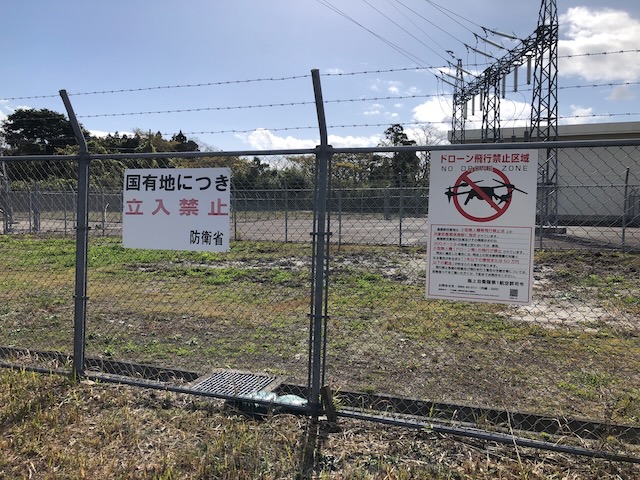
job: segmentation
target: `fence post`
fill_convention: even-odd
[[[402,174],[399,177],[399,236],[399,246],[403,246],[403,227],[404,205],[404,184]]]
[[[626,167],[625,181],[624,186],[624,200],[623,205],[621,241],[621,246],[624,251],[626,244],[626,230],[627,226],[628,206],[629,202],[628,198],[629,180],[630,168]]]
[[[232,183],[231,190],[231,207],[233,227],[234,237],[233,236],[234,241],[238,241],[237,234],[237,202],[238,204],[237,197],[237,189]]]
[[[66,238],[68,229],[67,222],[67,193],[65,190],[63,193],[63,213],[64,231],[64,235]]]
[[[109,206],[109,205],[106,201],[106,197],[105,192],[103,187],[100,188],[101,196],[101,206],[100,204],[101,212],[101,224],[102,236],[105,236],[106,226],[107,210]]]
[[[59,90],[77,140],[79,145],[78,166],[77,219],[76,236],[76,255],[74,309],[74,339],[73,376],[77,378],[85,373],[85,338],[87,295],[87,273],[88,239],[89,228],[88,221],[89,191],[89,167],[90,159],[85,139],[70,102],[66,90]]]
[[[389,220],[391,219],[390,208],[390,196],[389,187],[385,187],[384,191],[383,200],[383,210],[384,220],[390,221]]]
[[[343,196],[343,191],[342,186],[339,186],[338,193],[338,248],[340,249],[342,242],[342,216],[343,206],[342,202]]]
[[[326,349],[327,294],[329,233],[328,228],[329,166],[331,159],[331,147],[328,143],[328,139],[320,81],[319,71],[315,69],[311,71],[315,96],[315,100],[320,132],[320,145],[316,147],[316,174],[313,239],[312,281],[311,297],[309,366],[310,400],[311,415],[315,422],[321,413],[320,397],[321,387],[324,382],[324,364]]]
[[[288,243],[288,214],[289,210],[288,201],[288,184],[285,178],[284,183],[284,200],[285,218],[284,239],[285,243]]]
[[[39,184],[40,183],[36,182],[32,191],[30,191],[30,208],[33,219],[32,229],[31,230],[35,233],[40,232],[41,228],[40,187]]]
[[[3,213],[3,230],[5,234],[11,233],[13,225],[13,216],[11,204],[10,187],[10,183],[7,174],[6,165],[5,161],[1,161],[2,168],[2,172],[0,172],[0,177],[2,180],[2,184],[0,192],[0,197],[4,200],[0,203]],[[0,152],[0,158],[2,155]]]

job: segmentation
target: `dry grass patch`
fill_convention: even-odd
[[[621,464],[476,441],[466,441],[425,431],[414,431],[347,420],[341,421],[341,432],[327,433],[321,424],[317,429],[305,418],[289,415],[273,415],[262,419],[248,418],[222,404],[193,397],[86,381],[76,384],[62,377],[0,370],[0,478],[44,478],[231,479],[279,479],[302,478],[337,479],[547,479],[605,479],[636,478],[640,473],[639,465]]]

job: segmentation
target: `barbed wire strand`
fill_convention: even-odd
[[[290,102],[267,104],[209,107],[200,107],[169,110],[150,111],[94,114],[78,115],[78,118],[90,118],[143,115],[162,114],[188,113],[193,112],[236,110],[269,108],[314,105],[313,101],[301,101],[299,102]],[[326,104],[334,103],[351,103],[392,100],[420,99],[435,98],[442,96],[442,94],[413,94],[411,95],[385,96],[356,98],[324,100]],[[558,89],[585,88],[589,87],[593,88],[607,86],[628,86],[640,84],[640,82],[618,82],[620,83],[609,82],[609,83],[586,85],[580,85],[560,87]],[[532,88],[523,90],[525,91],[532,90]]]
[[[264,82],[296,80],[310,77],[310,74],[299,75],[283,77],[270,77],[250,79],[195,83],[187,84],[165,85],[144,87],[89,91],[85,92],[67,93],[71,96],[79,96],[100,95],[141,92],[157,90],[161,90],[191,88],[196,88],[237,84],[244,84]],[[329,77],[334,76],[350,76],[387,73],[397,73],[411,71],[429,71],[433,69],[448,68],[449,64],[444,66],[430,67],[421,66],[383,69],[355,71],[353,72],[332,72],[322,73],[321,76]],[[559,56],[559,58],[570,58],[635,53],[640,53],[640,49],[586,53],[574,54]],[[54,94],[21,96],[16,96],[0,98],[0,101],[10,101],[40,99],[58,98],[59,94]],[[479,63],[475,66],[486,66],[492,63]]]
[[[308,130],[317,130],[317,126],[291,126],[289,127],[262,127],[247,129],[231,129],[212,131],[201,131],[181,132],[185,135],[226,134],[234,134],[238,133],[243,134],[259,131],[285,131]],[[330,129],[388,127],[391,123],[403,125],[427,126],[432,125],[449,125],[451,121],[394,121],[396,122],[353,124],[339,124],[326,126]],[[614,117],[627,116],[640,116],[640,112],[630,112],[626,113],[613,113],[591,114],[567,115],[558,117],[559,120],[568,120],[584,118]],[[518,122],[527,122],[531,119],[527,116],[510,119],[509,123]],[[163,136],[175,135],[177,132],[173,133],[162,133]]]

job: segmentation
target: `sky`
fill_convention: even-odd
[[[1,4],[0,41],[2,48],[0,84],[0,122],[18,108],[45,108],[65,113],[58,91],[66,90],[81,124],[95,135],[138,130],[162,133],[167,139],[180,131],[198,142],[202,150],[243,151],[273,149],[312,148],[320,142],[311,70],[318,69],[330,143],[337,147],[377,146],[382,140],[384,130],[397,122],[421,145],[441,140],[451,128],[452,86],[453,65],[460,59],[468,82],[495,60],[478,53],[478,49],[499,58],[519,42],[493,32],[505,33],[523,39],[533,34],[538,24],[540,1],[462,0],[455,2],[416,0],[236,0],[227,2],[206,0],[112,0],[108,2],[73,0],[4,0]],[[559,26],[558,110],[560,124],[640,121],[640,3],[635,0],[558,0]],[[511,75],[500,108],[503,131],[528,124],[532,92],[521,67],[516,89]],[[467,129],[479,124],[478,108],[468,107]]]

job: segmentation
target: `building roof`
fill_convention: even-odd
[[[640,138],[640,122],[615,122],[613,123],[596,123],[573,125],[558,125],[558,140],[592,140]],[[503,142],[508,142],[513,141],[520,142],[529,140],[525,136],[525,127],[506,127],[501,129]],[[465,143],[479,143],[481,140],[481,129],[465,130]],[[448,133],[449,139],[451,139],[451,132]]]

